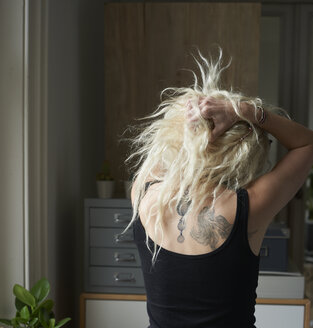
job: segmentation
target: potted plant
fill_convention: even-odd
[[[54,302],[50,299],[46,299],[50,290],[49,282],[45,278],[41,278],[29,291],[22,286],[17,284],[14,285],[13,289],[13,293],[15,296],[15,300],[16,314],[14,318],[10,319],[0,319],[0,323],[2,323],[15,328],[19,327],[28,328],[57,328],[61,327],[71,320],[70,318],[65,318],[57,323],[53,311]]]
[[[112,198],[113,193],[114,189],[114,181],[111,175],[110,174],[110,166],[108,161],[104,161],[102,167],[101,171],[97,174],[97,185],[98,197],[101,198]]]

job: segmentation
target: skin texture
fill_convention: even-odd
[[[197,221],[197,228],[193,227],[189,235],[196,241],[201,244],[210,246],[212,250],[216,249],[221,240],[224,241],[227,239],[232,229],[233,225],[228,222],[222,215],[215,216],[213,211],[210,211],[208,207],[204,207],[198,216]]]

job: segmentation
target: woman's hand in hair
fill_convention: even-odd
[[[219,99],[212,97],[203,97],[199,98],[198,105],[200,111],[200,115],[206,120],[212,121],[211,122],[212,129],[210,142],[213,142],[220,136],[235,124],[240,119],[237,115],[232,106],[229,102],[223,99]],[[197,108],[192,105],[191,101],[188,101],[187,106],[187,115],[188,125],[191,127],[195,127],[199,122],[199,112]]]
[[[185,117],[187,122],[188,127],[195,132],[201,120],[200,116],[200,113],[197,107],[193,104],[192,104],[190,100],[189,100],[186,105],[186,109],[187,108]]]

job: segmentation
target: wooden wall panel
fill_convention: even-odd
[[[144,94],[145,81],[144,76],[144,18],[144,8],[142,3],[135,4],[105,4],[105,11],[105,88],[104,92],[105,102],[105,120],[104,124],[105,148],[104,152],[111,165],[111,169],[113,177],[118,182],[123,179],[127,180],[128,178],[123,165],[127,148],[125,144],[119,144],[118,140],[128,124],[131,123],[133,118],[138,117],[138,110],[143,108],[145,99]],[[122,193],[121,182],[117,190],[117,196],[123,197]]]
[[[259,21],[261,12],[260,4],[242,3],[152,3],[111,3],[105,4],[105,88],[104,92],[105,102],[105,155],[111,162],[115,179],[122,180],[127,178],[123,163],[127,153],[127,145],[117,143],[118,136],[124,131],[128,124],[134,124],[134,119],[145,116],[155,110],[159,102],[161,89],[171,86],[185,86],[193,83],[192,73],[182,69],[190,69],[197,70],[191,53],[196,54],[196,46],[206,56],[219,45],[223,48],[226,63],[231,56],[233,60],[231,68],[225,72],[224,79],[225,86],[233,85],[237,89],[251,95],[256,95],[257,88],[259,59]],[[123,196],[121,186],[117,190],[116,196]]]

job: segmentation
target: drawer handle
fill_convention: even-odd
[[[130,253],[118,254],[120,253],[115,253],[114,256],[116,262],[135,262],[136,260],[134,254]]]
[[[114,275],[114,278],[116,282],[136,282],[136,278],[135,280],[134,275],[133,273],[118,273]]]
[[[262,246],[260,250],[260,256],[265,257],[269,256],[269,253],[268,246]]]
[[[126,235],[128,237],[122,237],[124,236],[120,234],[116,234],[115,236],[114,234],[115,242],[118,243],[129,243],[134,241],[133,237],[130,234]]]
[[[115,213],[114,216],[114,222],[117,223],[129,223],[131,221],[131,217],[127,214]]]

